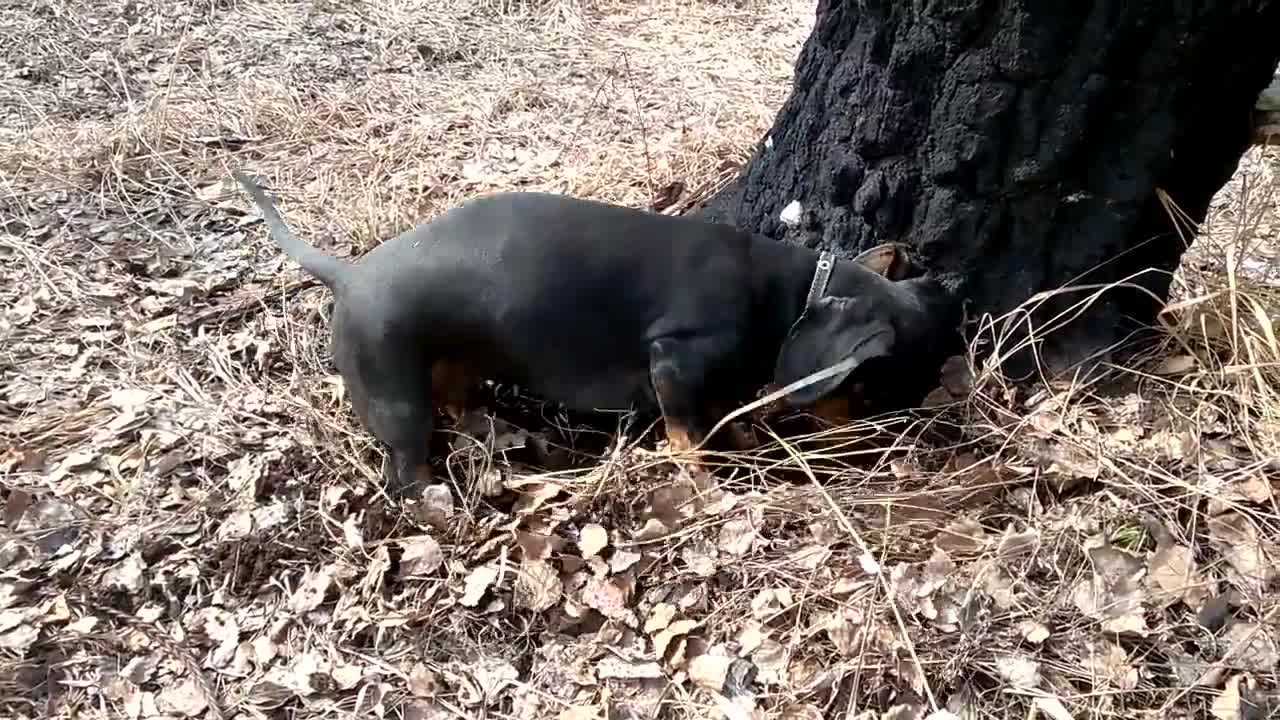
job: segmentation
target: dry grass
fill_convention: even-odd
[[[577,718],[702,716],[1011,718],[1262,717],[1276,705],[1277,460],[1280,455],[1280,348],[1274,327],[1280,153],[1254,150],[1220,196],[1179,278],[1164,351],[1085,380],[1011,389],[961,358],[946,378],[953,405],[775,442],[760,452],[731,458],[716,484],[676,475],[632,431],[618,443],[503,396],[503,421],[476,415],[452,442],[448,477],[417,518],[401,517],[376,496],[377,452],[353,420],[327,363],[326,296],[270,246],[226,176],[234,163],[267,179],[299,234],[337,253],[357,252],[464,197],[503,187],[547,189],[641,206],[675,194],[672,212],[729,177],[773,119],[813,9],[799,0],[451,0],[374,2],[108,2],[0,8],[0,168],[0,418],[0,472],[6,495],[0,561],[0,704],[8,717],[352,716]],[[575,462],[609,444],[598,462]],[[530,470],[529,456],[559,469]]]

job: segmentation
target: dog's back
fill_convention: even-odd
[[[361,277],[377,278],[381,286],[364,290],[395,295],[405,328],[425,335],[417,339],[436,353],[463,354],[478,364],[504,368],[513,380],[579,409],[622,407],[648,398],[649,388],[647,357],[649,340],[675,333],[744,325],[750,306],[748,281],[750,237],[732,228],[547,193],[519,192],[489,195],[465,203],[374,250],[359,262]]]

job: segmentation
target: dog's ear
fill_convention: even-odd
[[[908,258],[904,247],[897,243],[885,243],[869,249],[861,253],[854,258],[854,262],[890,280],[895,282],[907,279],[911,272],[911,264]]]
[[[832,296],[823,298],[805,311],[794,325],[783,343],[775,364],[774,383],[780,388],[847,359],[855,360],[842,371],[791,392],[785,400],[794,407],[806,407],[832,392],[862,363],[872,358],[889,354],[893,347],[895,336],[893,326],[866,304],[868,299]]]

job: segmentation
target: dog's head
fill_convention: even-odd
[[[792,407],[809,407],[835,390],[865,361],[897,354],[927,351],[951,317],[952,298],[936,280],[922,276],[900,245],[889,243],[865,251],[852,261],[836,261],[825,295],[810,303],[784,340],[775,364],[774,385],[781,388],[838,364],[839,368],[806,386],[794,390],[785,398]]]

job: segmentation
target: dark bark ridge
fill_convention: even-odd
[[[1147,270],[1133,281],[1163,299],[1184,246],[1155,192],[1162,188],[1193,220],[1202,221],[1212,195],[1228,180],[1252,138],[1251,108],[1280,60],[1280,2],[1093,2],[1073,3],[919,2],[819,0],[817,22],[797,61],[793,91],[738,179],[700,210],[701,215],[793,243],[852,255],[884,241],[905,242],[917,260],[965,301],[968,315],[1004,314],[1038,291],[1074,283],[1110,283]],[[1047,340],[1039,353],[1059,367],[1114,343],[1135,323],[1149,323],[1160,306],[1142,292],[1112,291],[1095,302],[1087,315]],[[778,214],[795,199],[805,208],[798,225],[787,227]],[[1058,312],[1085,296],[1076,292],[1044,306],[1045,313]]]

